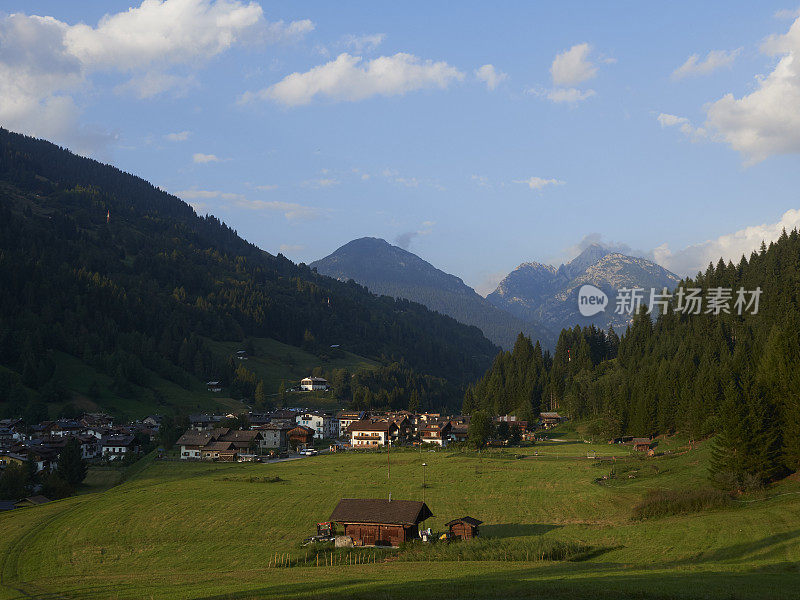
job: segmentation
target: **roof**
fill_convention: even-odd
[[[635,445],[644,444],[648,444],[648,446],[651,442],[650,438],[633,438],[632,443]]]
[[[390,423],[387,421],[360,420],[352,422],[348,428],[349,432],[362,431],[373,431],[384,432],[389,430]]]
[[[539,414],[541,418],[561,418],[559,414],[556,412],[543,412]]]
[[[176,442],[176,446],[204,446],[216,439],[214,436],[207,432],[185,432]]]
[[[244,441],[251,442],[261,436],[260,430],[231,430],[224,434],[219,439],[219,441],[227,441],[231,442],[238,441]]]
[[[218,442],[212,442],[203,447],[203,451],[225,451],[230,450],[234,446],[233,442],[216,441]]]
[[[323,378],[319,377],[306,377],[301,380],[301,382],[312,381],[310,382],[319,383],[327,383],[327,380]]]
[[[483,523],[483,522],[470,516],[466,516],[461,518],[452,520],[445,524],[446,527],[449,527],[455,524],[463,522],[476,527]]]
[[[314,435],[314,430],[308,427],[301,425],[297,425],[299,426],[294,427],[289,430],[289,433],[296,433],[301,430],[303,434],[308,435]]]
[[[101,439],[101,445],[106,446],[128,446],[133,444],[135,440],[135,436],[131,435],[121,434],[111,434],[113,435],[106,436]]]
[[[36,496],[27,497],[20,501],[15,504],[19,505],[22,504],[39,505],[44,504],[50,502],[50,499],[44,496],[40,495],[34,495]]]
[[[415,525],[434,515],[425,503],[418,501],[375,499],[341,499],[331,514],[330,521],[352,523],[373,523],[399,525]]]

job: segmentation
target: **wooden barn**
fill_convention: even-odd
[[[633,447],[635,451],[648,452],[651,448],[651,442],[650,438],[633,438],[632,443]]]
[[[354,546],[398,546],[403,542],[420,538],[418,524],[434,515],[425,503],[417,501],[373,499],[341,499],[331,515],[330,521],[340,523],[344,529],[344,535],[352,538]]]
[[[453,520],[445,524],[449,531],[450,537],[462,539],[471,539],[479,536],[479,526],[484,522],[471,517],[467,516],[462,518]]]

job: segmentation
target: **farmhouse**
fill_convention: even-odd
[[[207,381],[207,389],[209,392],[218,393],[222,391],[222,385],[220,381],[217,380]]]
[[[300,383],[301,390],[305,391],[328,390],[328,383],[326,379],[319,377],[307,377],[302,379]]]
[[[135,436],[123,434],[114,434],[102,438],[100,442],[101,454],[104,458],[111,460],[124,458],[134,453],[138,452],[138,448],[136,444]]]
[[[233,442],[226,442],[218,441],[216,442],[211,442],[201,449],[201,458],[204,460],[216,460],[226,462],[232,462],[236,460],[237,452],[237,448]]]
[[[462,518],[453,520],[445,524],[449,531],[451,537],[462,539],[471,539],[479,536],[479,527],[483,522],[472,517],[467,516]]]
[[[180,446],[181,454],[180,458],[185,460],[192,459],[201,459],[202,449],[210,443],[216,441],[216,437],[209,432],[201,432],[189,430],[180,437],[176,442],[176,446]]]
[[[540,423],[544,429],[548,429],[554,427],[562,422],[563,418],[556,412],[541,412],[540,415]]]
[[[651,448],[651,442],[650,438],[633,438],[632,443],[634,451],[648,452]]]
[[[355,546],[399,546],[401,543],[419,538],[418,524],[434,515],[425,503],[416,501],[373,499],[341,499],[330,517],[330,521],[342,524],[344,528],[344,535],[351,538]]]
[[[258,429],[261,433],[263,437],[263,448],[286,448],[288,444],[288,433],[293,427],[281,421],[276,421],[259,426]]]

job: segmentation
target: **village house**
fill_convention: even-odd
[[[288,432],[294,427],[283,421],[277,421],[258,426],[258,431],[260,431],[263,437],[263,447],[269,449],[274,449],[287,448],[288,444]]]
[[[308,427],[302,425],[298,425],[287,432],[290,444],[297,448],[302,448],[312,446],[315,432]]]
[[[421,428],[420,439],[421,443],[433,444],[438,445],[443,447],[447,445],[448,438],[451,430],[451,425],[449,420],[445,421],[432,421]]]
[[[0,451],[6,450],[10,449],[13,442],[13,437],[11,429],[8,427],[0,426]]]
[[[216,380],[206,382],[207,387],[207,391],[214,393],[222,392],[223,387],[220,381]]]
[[[11,465],[23,466],[27,461],[27,457],[21,454],[8,452],[6,453],[0,454],[0,468],[4,468]]]
[[[633,438],[632,443],[634,451],[641,452],[650,452],[652,444],[650,438]]]
[[[377,420],[368,419],[352,422],[349,427],[350,443],[353,448],[374,448],[387,445],[392,425],[396,430],[396,425],[385,420]]]
[[[128,434],[113,434],[100,439],[100,446],[101,456],[109,460],[120,460],[133,454],[138,453],[139,449],[136,443],[135,436]]]
[[[35,496],[27,497],[15,503],[15,508],[24,508],[37,506],[51,502],[47,497],[40,495]]]
[[[236,449],[241,452],[245,452],[249,450],[260,449],[264,448],[264,438],[260,430],[223,430],[224,432],[217,437],[217,442],[228,442],[233,443]]]
[[[205,431],[213,429],[222,421],[222,417],[218,415],[198,414],[196,415],[190,415],[189,419],[190,425],[190,429],[197,431]]]
[[[63,437],[77,434],[82,431],[83,427],[79,422],[70,420],[59,420],[52,424],[50,431],[50,435],[56,437]]]
[[[309,391],[328,390],[329,385],[326,379],[319,377],[307,377],[301,380],[300,385],[301,390],[305,391]]]
[[[344,536],[351,538],[353,546],[398,546],[402,543],[419,538],[419,524],[434,515],[425,503],[417,501],[374,499],[341,499],[330,516],[330,521],[341,524],[344,529]]]
[[[297,424],[307,427],[313,430],[315,439],[332,439],[338,437],[338,420],[331,415],[320,411],[308,411],[298,414],[296,417]]]
[[[349,436],[348,428],[353,422],[365,419],[369,415],[364,411],[340,411],[336,416],[338,423],[338,437],[345,437]]]
[[[454,442],[466,442],[468,439],[468,431],[469,427],[468,423],[454,420],[450,420],[450,430],[448,436],[448,440]]]
[[[202,460],[212,460],[226,462],[234,462],[236,459],[238,451],[235,444],[232,442],[215,441],[209,443],[200,450]]]

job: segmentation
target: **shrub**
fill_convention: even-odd
[[[633,508],[634,518],[639,520],[701,511],[728,506],[731,501],[730,496],[724,492],[713,488],[701,488],[689,490],[652,490]]]

